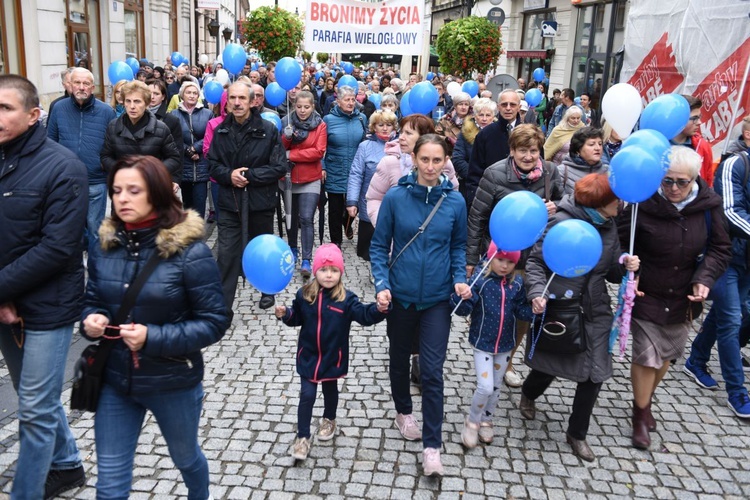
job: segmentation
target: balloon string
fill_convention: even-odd
[[[629,248],[629,255],[634,255],[635,228],[636,226],[637,216],[639,204],[635,202],[633,209],[631,213],[631,220]]]
[[[541,297],[544,298],[545,298],[546,295],[551,282],[554,277],[555,277],[556,273],[554,272],[553,272],[545,286],[545,287],[543,290]]]
[[[497,249],[485,263],[479,273],[476,273],[476,277],[474,279],[470,284],[470,288],[473,288],[480,276],[482,276],[494,257],[497,255]],[[451,313],[451,316],[455,315],[457,310],[463,301],[465,299],[461,298]]]

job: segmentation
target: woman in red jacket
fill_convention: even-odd
[[[315,99],[309,91],[300,91],[297,95],[294,111],[284,117],[282,140],[288,158],[293,164],[291,175],[292,183],[292,224],[288,232],[288,241],[297,262],[299,255],[297,247],[297,219],[301,230],[302,247],[300,272],[305,279],[310,278],[314,230],[313,221],[320,194],[322,171],[322,159],[325,155],[327,144],[327,128],[321,117],[315,110]]]

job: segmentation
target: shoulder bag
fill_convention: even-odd
[[[92,344],[85,348],[75,366],[70,406],[72,410],[90,411],[95,413],[102,386],[102,376],[107,359],[117,340],[111,339],[103,339],[97,344]],[[118,325],[126,321],[135,303],[136,298],[141,289],[160,261],[158,251],[154,250],[144,267],[129,287],[117,312],[113,318],[111,324]]]
[[[441,196],[432,210],[428,216],[423,223],[419,226],[418,231],[407,243],[396,256],[397,257],[393,258],[389,264],[389,270],[393,266],[398,259],[409,246],[415,241],[417,237],[423,233],[429,224],[431,220],[434,216],[444,199],[444,196]]]

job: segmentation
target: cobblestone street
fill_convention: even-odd
[[[615,361],[615,376],[603,385],[587,439],[598,458],[590,465],[572,455],[564,434],[575,384],[558,380],[537,403],[537,420],[525,421],[517,410],[521,389],[504,390],[495,419],[495,441],[466,452],[461,443],[460,433],[474,387],[473,357],[466,336],[469,327],[464,318],[454,318],[445,371],[444,478],[440,480],[421,477],[421,443],[404,441],[392,423],[395,416],[388,381],[385,322],[371,328],[352,326],[350,375],[341,383],[337,438],[325,443],[314,441],[309,459],[296,463],[288,454],[295,435],[299,380],[295,371],[296,329],[285,327],[271,312],[258,309],[259,292],[241,283],[232,326],[222,341],[206,350],[205,399],[200,438],[211,468],[212,494],[217,499],[376,498],[530,498],[539,499],[588,498],[750,498],[750,440],[747,423],[735,417],[727,406],[722,382],[718,391],[703,391],[682,372],[683,360],[678,361],[655,396],[653,408],[658,424],[650,451],[639,451],[630,446],[631,387],[629,381],[629,359]],[[186,494],[153,417],[148,416],[136,456],[132,499],[175,498]],[[87,471],[87,486],[64,495],[68,498],[95,498],[96,468],[93,415],[71,412],[70,419]],[[4,415],[0,421],[0,487],[7,496],[16,462],[18,425],[14,415]],[[344,242],[346,271],[344,284],[366,302],[374,300],[374,290],[369,281],[369,267],[355,255],[356,239]],[[299,275],[276,300],[288,305],[301,283]],[[0,369],[3,385],[11,383],[3,362]],[[715,375],[721,373],[715,355],[709,367]],[[415,413],[421,422],[420,397],[415,397]],[[313,422],[323,413],[320,394]],[[62,396],[67,408],[70,395],[69,382]],[[528,371],[517,354],[516,363],[523,375]]]

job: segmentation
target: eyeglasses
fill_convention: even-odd
[[[685,188],[695,180],[693,179],[673,179],[668,177],[664,177],[661,182],[664,187],[668,188],[672,188],[676,184],[680,188]]]
[[[511,102],[505,102],[503,103],[499,103],[500,108],[501,107],[505,107],[514,108],[519,106],[519,104]]]
[[[699,115],[695,116],[691,116],[689,117],[689,121],[693,122],[697,122],[701,120],[701,116]]]

